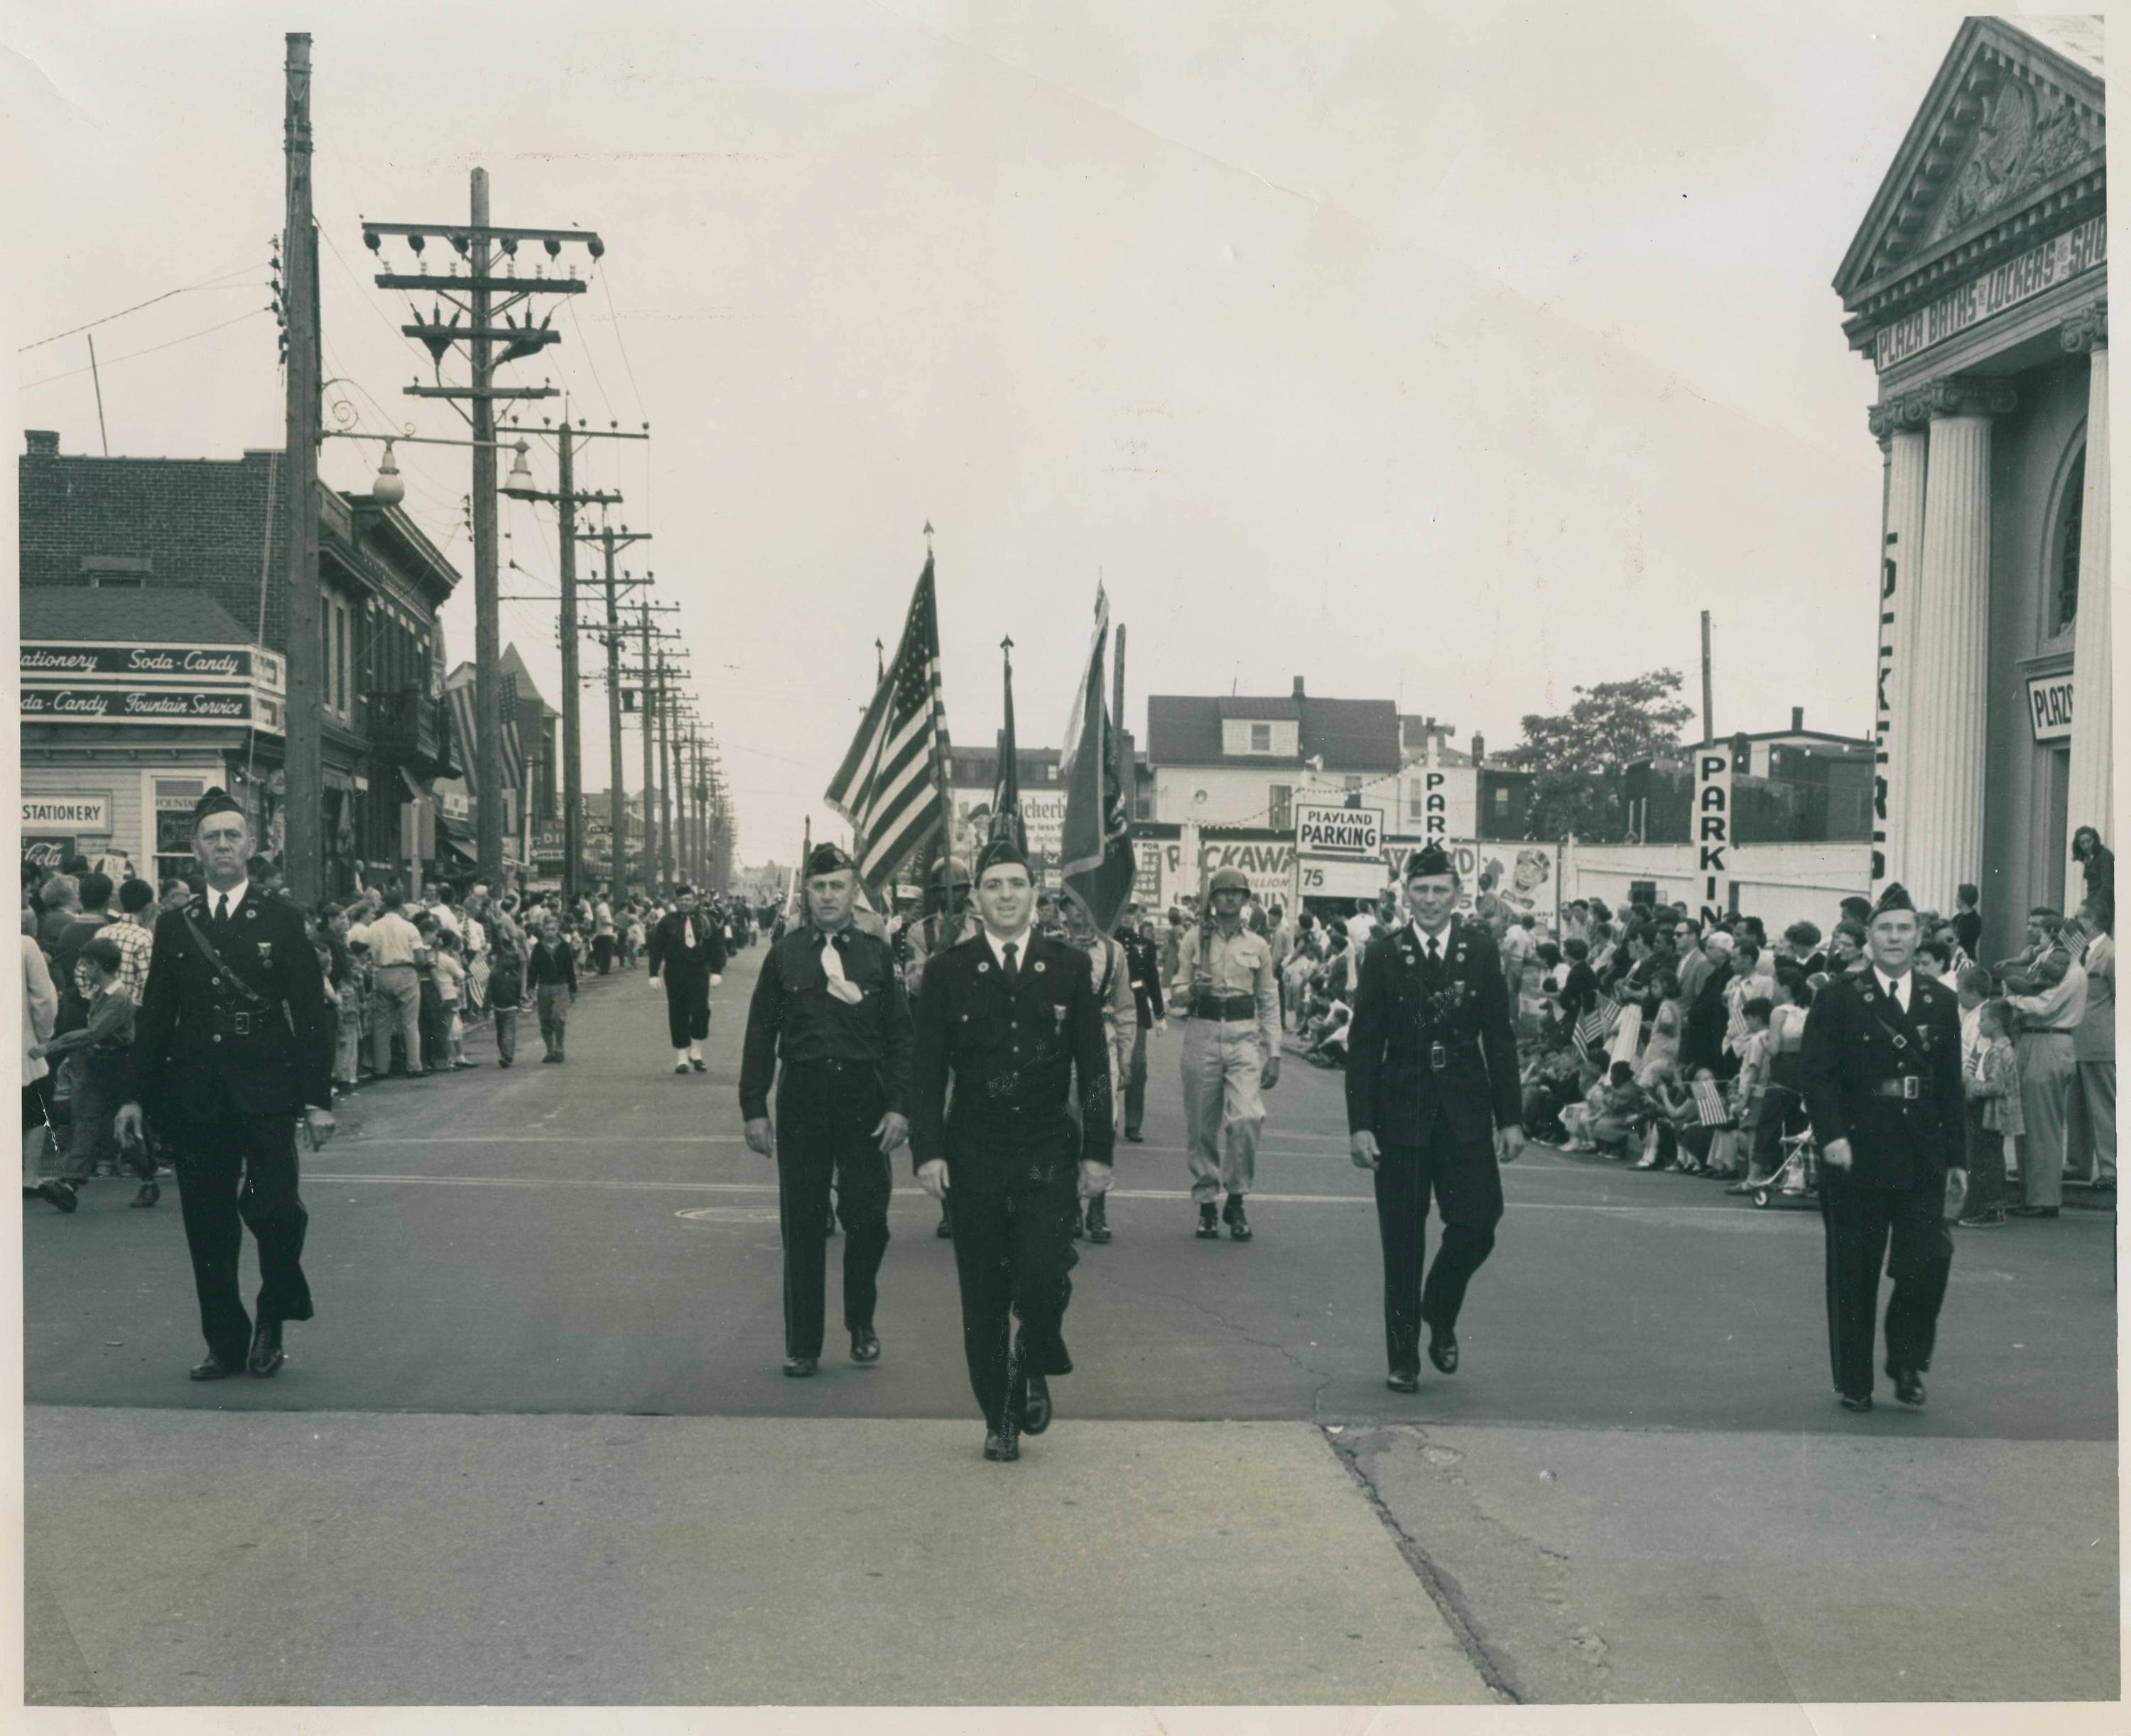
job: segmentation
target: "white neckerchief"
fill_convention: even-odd
[[[697,945],[694,924],[695,920],[693,912],[681,912],[683,920],[682,939],[683,945],[687,949],[694,950]]]
[[[1903,1012],[1909,1011],[1910,999],[1914,994],[1913,973],[1906,973],[1899,978],[1892,978],[1875,964],[1873,973],[1881,988]]]
[[[241,880],[225,892],[209,887],[205,890],[209,917],[215,917],[224,897],[227,899],[227,910],[232,916],[237,911],[248,892],[248,878]]]

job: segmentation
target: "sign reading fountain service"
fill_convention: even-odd
[[[285,683],[282,658],[255,646],[26,642],[20,645],[21,713],[23,719],[87,723],[141,723],[250,726],[279,731],[283,726]]]

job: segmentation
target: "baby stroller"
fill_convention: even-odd
[[[1820,1159],[1809,1128],[1784,1136],[1779,1142],[1784,1160],[1775,1172],[1763,1184],[1755,1188],[1750,1197],[1755,1208],[1767,1208],[1774,1198],[1807,1200],[1816,1196],[1819,1185]]]

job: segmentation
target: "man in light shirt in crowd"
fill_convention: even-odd
[[[391,1069],[391,1040],[395,1030],[401,1035],[405,1048],[408,1075],[423,1072],[420,1032],[420,986],[415,957],[423,945],[419,933],[404,914],[404,897],[395,887],[384,893],[381,911],[365,926],[361,935],[369,946],[375,971],[372,1067],[376,1077],[388,1077]]]

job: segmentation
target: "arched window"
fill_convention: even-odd
[[[2078,608],[2081,549],[2082,538],[2085,452],[2083,444],[2066,471],[2055,519],[2052,556],[2047,575],[2048,602],[2046,627],[2052,638],[2072,629]]]

